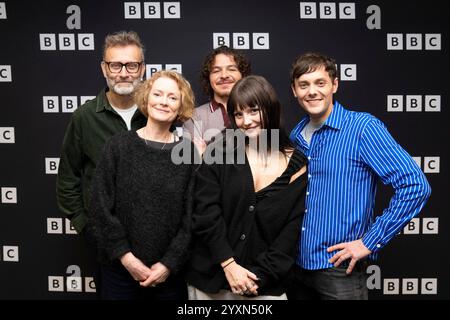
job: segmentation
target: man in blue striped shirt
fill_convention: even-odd
[[[291,288],[288,293],[289,299],[368,299],[368,290],[366,284],[367,276],[365,268],[367,258],[375,259],[378,251],[404,227],[422,208],[432,191],[423,173],[411,157],[391,136],[382,122],[370,114],[350,111],[332,99],[338,88],[336,64],[334,60],[318,53],[306,53],[295,60],[291,72],[292,90],[299,103],[307,114],[292,131],[290,137],[295,144],[308,158],[308,186],[305,213],[299,245],[299,251]],[[374,219],[373,211],[378,177],[385,184],[391,184],[395,192],[388,207]]]

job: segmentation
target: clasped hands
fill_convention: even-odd
[[[256,275],[247,269],[243,267],[233,260],[232,262],[225,262],[221,264],[226,266],[223,268],[226,278],[233,293],[239,295],[252,295],[257,296],[259,287],[257,283],[259,279]]]
[[[154,287],[159,284],[164,282],[168,277],[170,273],[170,270],[160,262],[155,263],[150,267],[146,266],[141,260],[136,257],[130,252],[128,252],[121,257],[120,260],[123,265],[131,275],[133,279],[139,282],[141,286],[146,287],[150,286]]]

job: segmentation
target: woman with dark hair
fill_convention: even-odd
[[[262,76],[249,76],[238,81],[232,90],[227,105],[227,110],[235,131],[232,136],[228,132],[208,146],[202,164],[197,173],[194,210],[192,223],[194,243],[192,255],[187,272],[189,299],[286,299],[286,279],[295,261],[299,234],[304,210],[304,200],[306,189],[306,158],[292,146],[286,134],[280,127],[281,105],[273,88]],[[212,153],[217,161],[210,161]],[[234,161],[240,158],[244,161]]]

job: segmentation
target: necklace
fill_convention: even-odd
[[[148,141],[154,141],[147,138],[146,127],[143,128],[143,134],[145,143],[148,147]],[[169,137],[165,139],[165,141],[160,150],[163,150],[168,142],[169,142],[170,139],[171,141],[171,136],[173,136],[173,133],[169,133]]]

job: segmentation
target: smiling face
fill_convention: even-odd
[[[233,57],[228,55],[223,54],[219,54],[215,56],[215,57],[211,67],[209,79],[210,80],[210,84],[214,92],[214,99],[218,102],[226,102],[231,91],[236,82],[242,78],[242,75],[238,67],[236,62]]]
[[[262,122],[261,117],[260,108],[256,106],[254,107],[239,107],[234,111],[234,117],[236,126],[244,132],[247,137],[252,138],[256,138],[260,135],[262,127]]]
[[[181,94],[179,86],[175,80],[165,77],[160,77],[154,81],[149,94],[147,106],[148,116],[149,120],[157,122],[168,123],[172,123],[177,117],[181,104]]]
[[[127,45],[125,46],[118,46],[110,47],[105,51],[104,60],[101,65],[104,76],[107,82],[108,88],[117,95],[130,95],[135,89],[140,82],[140,80],[143,76],[145,69],[142,65],[140,65],[138,71],[131,74],[124,65],[120,71],[121,72],[112,72],[106,63],[107,62],[119,62],[125,64],[131,62],[137,62],[141,63],[143,60],[142,51],[137,45]]]
[[[311,72],[303,74],[295,80],[292,89],[294,95],[304,110],[310,117],[311,121],[318,123],[323,123],[331,113],[333,106],[333,94],[337,91],[338,85],[338,81],[336,77],[333,81],[329,74],[325,69],[325,67],[321,67]]]

